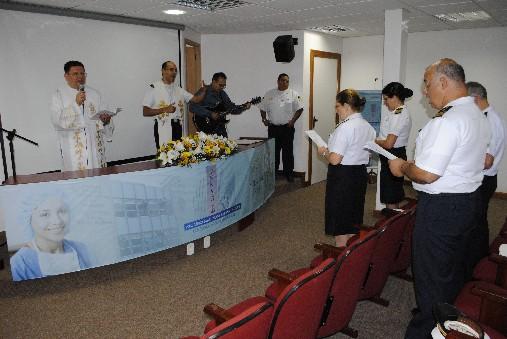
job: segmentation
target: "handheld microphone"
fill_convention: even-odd
[[[80,84],[78,90],[80,91],[78,92],[83,92],[84,94],[85,90],[85,86],[84,84]],[[84,115],[84,101],[82,104],[83,113]]]

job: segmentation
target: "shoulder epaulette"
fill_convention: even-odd
[[[403,107],[399,107],[394,110],[394,114],[399,114],[403,111]]]
[[[447,106],[441,109],[435,114],[434,118],[438,117],[442,117],[445,113],[453,107],[454,106]]]
[[[154,88],[154,84],[152,84],[148,85],[152,88]]]

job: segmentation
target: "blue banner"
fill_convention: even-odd
[[[214,162],[205,162],[186,167],[171,167],[78,179],[0,187],[0,207],[2,211],[9,249],[16,252],[11,259],[11,269],[14,280],[32,279],[120,262],[187,243],[218,231],[238,221],[256,210],[270,197],[274,190],[274,141],[270,140],[255,147]]]

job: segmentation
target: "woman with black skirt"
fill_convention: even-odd
[[[404,87],[401,83],[395,82],[390,82],[382,91],[383,100],[385,105],[389,111],[386,115],[382,117],[379,136],[376,143],[396,156],[405,160],[407,159],[406,150],[411,128],[411,120],[410,115],[404,103],[406,98],[410,98],[413,94],[412,90]],[[381,162],[380,181],[380,201],[385,204],[387,208],[399,208],[400,203],[405,197],[403,186],[404,178],[395,176],[389,171],[388,159],[381,155],[379,157]]]
[[[362,224],[367,183],[367,173],[366,166],[369,161],[369,152],[363,147],[366,143],[375,139],[375,130],[362,116],[360,112],[364,106],[365,102],[354,89],[346,89],[336,95],[336,111],[339,122],[336,128],[330,136],[327,147],[318,147],[318,153],[326,158],[329,163],[327,177],[325,204],[325,234],[335,236],[336,246],[345,246],[348,239],[359,232],[358,226]]]

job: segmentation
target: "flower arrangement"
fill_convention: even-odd
[[[160,160],[163,166],[186,166],[203,161],[224,158],[238,151],[238,146],[235,141],[213,134],[214,135],[198,132],[198,133],[187,137],[183,137],[179,140],[173,141],[169,141],[161,146],[158,152],[157,160]]]

